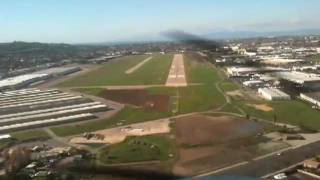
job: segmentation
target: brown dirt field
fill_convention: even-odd
[[[266,112],[274,111],[272,110],[274,109],[266,104],[246,104],[249,106],[253,107],[258,110]]]
[[[176,119],[176,128],[177,142],[181,144],[186,144],[191,146],[200,145],[208,145],[224,143],[230,141],[255,134],[263,130],[263,125],[250,121],[239,119],[232,117],[223,116],[219,117],[212,117],[201,115],[193,115],[195,116],[190,116]]]
[[[222,168],[228,165],[237,163],[242,161],[247,160],[253,157],[248,151],[242,150],[240,149],[226,148],[222,146],[218,146],[216,147],[208,147],[186,148],[180,148],[179,155],[179,159],[176,163],[173,168],[173,173],[177,175],[186,176],[192,176],[204,172],[217,169]]]
[[[144,108],[145,109],[159,112],[163,112],[168,111],[169,100],[169,96],[168,95],[156,94],[151,94],[153,95],[148,94],[146,90],[140,89],[135,89],[131,90],[106,90],[98,95],[102,97],[110,100],[115,101],[126,104],[128,104]]]
[[[262,141],[255,136],[258,132],[263,131],[264,126],[255,122],[233,117],[224,116],[218,117],[213,117],[201,115],[194,115],[192,116],[184,117],[176,119],[176,140],[179,145],[180,143],[179,154],[179,158],[176,162],[173,168],[173,173],[177,175],[190,176],[211,170],[222,168],[229,165],[248,160],[256,156],[253,151],[249,148]]]
[[[168,119],[162,119],[158,120],[148,122],[138,123],[137,123],[125,126],[117,127],[109,129],[101,130],[92,133],[104,138],[95,138],[95,137],[88,139],[82,136],[76,137],[78,136],[74,137],[69,141],[76,144],[114,144],[119,143],[123,141],[129,136],[144,136],[154,134],[162,134],[169,133],[170,131],[170,126],[169,128],[170,120]]]
[[[237,97],[244,97],[244,96],[241,91],[237,90],[233,91],[229,91],[225,93],[228,95],[234,97],[234,96]]]

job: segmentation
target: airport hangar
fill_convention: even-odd
[[[316,74],[306,73],[294,71],[290,72],[279,72],[275,74],[281,79],[281,84],[283,85],[285,92],[289,94],[293,97],[296,97],[319,107],[320,105],[320,76]]]
[[[0,80],[0,91],[1,91],[24,88],[30,85],[30,84],[37,83],[51,79],[56,78],[70,74],[81,70],[81,68],[79,67],[53,67],[55,68],[50,68],[22,75],[11,77],[4,79]]]
[[[95,102],[87,98],[80,95],[76,95],[62,92],[56,89],[43,90],[32,88],[28,89],[18,90],[0,93],[0,134],[8,133],[20,130],[24,130],[32,128],[36,128],[73,122],[93,119],[97,117],[94,113],[110,110],[111,108],[100,102]]]

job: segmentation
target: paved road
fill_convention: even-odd
[[[320,154],[320,141],[311,144],[294,149],[289,150],[285,152],[280,156],[275,155],[254,161],[250,161],[249,163],[233,168],[214,174],[215,175],[237,175],[253,177],[262,177],[268,174],[284,169],[293,164],[296,164],[306,159],[306,158],[313,157],[319,154]]]

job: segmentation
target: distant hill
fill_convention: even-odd
[[[72,45],[68,44],[64,44],[29,42],[21,42],[15,41],[17,42],[4,43],[0,43],[0,68],[7,69],[15,69],[20,68],[31,67],[40,64],[46,63],[59,62],[66,59],[78,59],[92,52],[92,47],[80,46]]]
[[[208,33],[203,35],[204,37],[212,39],[227,39],[246,38],[265,37],[269,37],[288,36],[293,36],[312,35],[320,35],[320,29],[300,29],[302,30],[283,31],[273,31],[267,32],[247,31],[220,31]]]
[[[0,43],[0,55],[5,55],[12,54],[10,55],[17,54],[23,54],[28,55],[32,54],[37,55],[37,54],[48,55],[46,54],[52,55],[58,53],[69,54],[75,51],[76,49],[78,49],[71,45],[65,44],[51,44],[45,43],[31,42],[33,43],[25,42],[13,42],[9,43]]]

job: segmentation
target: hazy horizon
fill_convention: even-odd
[[[293,31],[303,29],[320,29],[320,24],[318,7],[320,7],[320,1],[314,0],[305,1],[301,0],[285,0],[281,1],[275,0],[262,1],[250,0],[241,1],[233,0],[227,0],[222,2],[217,0],[202,0],[190,2],[186,2],[182,0],[177,0],[173,2],[168,0],[155,0],[151,1],[143,0],[138,1],[122,0],[110,2],[99,0],[93,0],[89,1],[81,0],[59,1],[52,0],[42,1],[31,0],[27,1],[11,0],[5,0],[1,2],[0,11],[0,22],[2,25],[0,38],[0,42],[24,41],[31,42],[76,43],[86,43],[130,41],[148,41],[161,40],[161,32],[173,30],[180,30],[200,35],[226,31],[230,32],[245,31],[262,32],[285,31]]]

